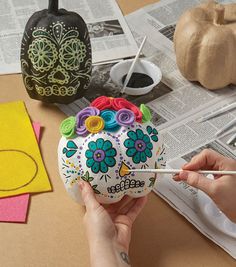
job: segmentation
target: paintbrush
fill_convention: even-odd
[[[122,94],[124,93],[128,83],[131,77],[134,70],[135,66],[137,62],[143,47],[145,43],[147,37],[145,36],[143,40],[135,57],[132,63],[127,75],[123,85],[123,87],[121,91],[121,95]]]
[[[127,172],[134,172],[151,173],[159,173],[174,174],[179,173],[183,171],[187,171],[188,170],[176,169],[127,169]],[[212,170],[197,170],[199,171],[194,171],[200,174],[208,174],[229,175],[236,175],[236,171],[228,171],[224,170],[220,171]]]

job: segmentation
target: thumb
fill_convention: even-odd
[[[92,188],[89,183],[82,181],[80,181],[79,184],[79,188],[81,192],[82,199],[86,207],[86,210],[90,210],[91,211],[97,209],[100,205],[96,199]]]
[[[210,188],[213,182],[214,181],[196,172],[190,171],[181,171],[179,174],[179,178],[184,181],[191,186],[192,186],[203,191],[207,194],[210,195]]]

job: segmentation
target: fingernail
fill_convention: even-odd
[[[179,174],[179,177],[183,180],[187,180],[189,173],[185,171],[181,171]]]
[[[182,169],[188,166],[189,162],[185,163],[182,167]]]
[[[84,182],[83,181],[79,181],[78,183],[80,191],[82,191],[84,187]]]
[[[177,179],[178,181],[179,176],[180,175],[176,174],[172,176],[172,179],[176,181]]]

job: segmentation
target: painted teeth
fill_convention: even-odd
[[[122,181],[114,186],[108,187],[107,189],[108,193],[118,193],[122,191],[127,190],[130,188],[137,188],[142,187],[146,184],[145,183],[144,181],[141,181],[133,179],[127,179],[124,181]]]

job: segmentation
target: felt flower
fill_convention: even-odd
[[[73,116],[72,116],[62,121],[62,123],[60,125],[60,131],[61,135],[67,138],[73,138],[75,134],[75,133],[76,118]]]
[[[108,168],[111,167],[115,166],[116,162],[115,157],[117,153],[116,149],[112,147],[112,143],[108,140],[104,140],[103,138],[99,138],[95,141],[90,141],[88,144],[88,148],[85,153],[85,157],[87,158],[86,163],[87,167],[91,169],[93,173],[97,173],[100,172],[104,173],[108,172]]]
[[[100,115],[103,119],[105,123],[105,125],[104,129],[110,131],[114,131],[119,130],[117,129],[121,126],[119,126],[116,120],[116,112],[113,110],[106,110],[108,109],[101,111],[101,114]]]
[[[152,153],[153,145],[148,135],[143,133],[144,132],[140,129],[136,129],[136,131],[129,131],[127,134],[129,138],[125,140],[124,145],[127,149],[125,154],[129,157],[132,157],[133,162],[137,164],[141,162],[145,163],[147,161],[147,157],[150,158],[152,157]]]
[[[85,122],[86,119],[91,116],[97,116],[101,113],[100,112],[97,108],[93,107],[87,107],[77,113],[76,118],[76,131],[77,135],[82,136],[88,134],[88,130],[86,129]]]
[[[104,129],[104,125],[105,125],[104,121],[101,117],[97,116],[92,116],[88,117],[85,121],[85,126],[88,132],[93,133],[94,133],[94,134],[99,132],[103,130]]]
[[[134,105],[134,104],[123,98],[114,98],[112,102],[112,108],[117,111],[123,108],[125,108],[131,110],[135,115],[135,120],[140,123],[142,120],[142,113],[137,106]]]
[[[142,113],[142,123],[145,123],[150,121],[152,116],[150,110],[145,104],[141,104],[140,106],[140,110]]]
[[[101,96],[97,98],[93,101],[92,102],[90,105],[90,106],[98,108],[100,110],[110,109],[112,106],[113,98],[110,98],[105,96]]]
[[[133,124],[135,120],[135,116],[133,112],[133,111],[123,108],[118,111],[117,110],[116,116],[116,120],[119,125],[124,126],[128,126]]]

